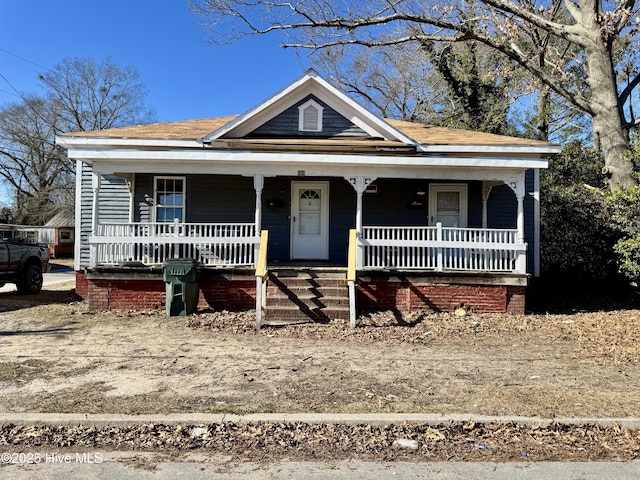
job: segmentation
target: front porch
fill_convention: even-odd
[[[433,227],[363,226],[349,242],[349,249],[355,247],[355,268],[359,271],[381,271],[392,270],[434,272],[472,272],[526,274],[526,262],[527,244],[518,239],[517,229],[496,229],[443,227],[440,222]],[[189,258],[197,260],[202,266],[215,269],[245,267],[255,269],[260,250],[260,236],[254,223],[173,223],[103,223],[98,225],[96,234],[89,237],[91,266],[134,264],[138,263],[150,266],[161,266],[165,260],[175,258]]]
[[[361,231],[351,230],[347,241],[349,253],[347,263],[340,265],[330,265],[326,262],[269,262],[268,231],[264,229],[258,237],[255,223],[208,224],[172,222],[168,223],[101,223],[89,238],[91,265],[84,274],[79,272],[79,288],[87,298],[101,299],[93,307],[97,309],[127,308],[126,299],[133,299],[138,308],[162,308],[163,302],[162,263],[171,258],[189,258],[197,260],[201,272],[199,308],[256,309],[256,327],[275,321],[327,321],[333,318],[348,318],[353,327],[359,311],[386,309],[450,311],[461,306],[476,312],[524,312],[524,290],[527,284],[526,261],[527,244],[518,241],[517,229],[496,229],[443,227],[440,223],[433,227],[400,227],[362,226]],[[124,304],[117,300],[119,291],[139,289],[137,294],[126,294]]]

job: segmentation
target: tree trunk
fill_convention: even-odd
[[[544,84],[538,92],[537,111],[536,123],[537,133],[538,140],[549,141],[549,128],[550,106],[550,88]]]
[[[619,105],[617,90],[616,75],[613,63],[613,57],[610,46],[602,35],[602,27],[596,20],[594,15],[592,24],[587,26],[587,32],[588,44],[585,48],[588,76],[587,81],[593,96],[590,103],[594,138],[599,139],[605,163],[603,171],[609,178],[609,187],[612,191],[634,185],[633,167],[628,155],[630,151],[629,134],[628,128],[625,124],[623,112]]]

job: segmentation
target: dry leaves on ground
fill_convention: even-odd
[[[470,341],[475,338],[495,336],[506,338],[521,334],[532,333],[552,341],[567,341],[576,344],[583,350],[585,357],[591,357],[595,362],[611,361],[621,364],[640,365],[640,310],[620,310],[618,311],[579,313],[567,315],[544,315],[472,314],[461,316],[445,313],[383,311],[360,316],[357,328],[351,328],[346,320],[334,320],[326,324],[303,324],[283,326],[264,326],[259,332],[255,331],[255,315],[250,312],[235,312],[221,311],[200,313],[189,318],[189,326],[196,328],[202,328],[236,334],[263,335],[285,338],[297,338],[368,343],[392,343],[429,344],[456,339],[460,341]]]
[[[640,431],[636,429],[623,429],[614,424],[610,426],[553,424],[546,426],[509,423],[478,424],[471,422],[432,426],[415,424],[387,425],[364,425],[287,423],[225,423],[209,425],[178,425],[144,424],[124,427],[64,426],[33,425],[29,426],[3,425],[0,429],[0,444],[7,449],[41,448],[76,449],[97,448],[111,450],[160,451],[173,452],[201,450],[254,461],[273,461],[279,459],[301,460],[352,459],[379,461],[511,461],[524,459],[538,461],[627,461],[637,459],[640,453]]]

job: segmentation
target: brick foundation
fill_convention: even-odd
[[[76,272],[76,294],[82,299],[87,301],[91,310],[97,311],[120,310],[139,310],[164,309],[166,305],[166,285],[162,278],[154,279],[89,279],[84,272]],[[255,308],[255,281],[247,280],[229,280],[216,275],[199,281],[199,294],[198,309],[205,309],[209,308],[233,310],[243,310]]]
[[[382,310],[395,309],[403,311],[426,310],[448,312],[461,306],[475,313],[498,313],[525,314],[526,286],[512,285],[438,283],[426,281],[421,277],[413,279],[404,277],[400,282],[387,279],[367,279],[357,284],[357,298],[356,303],[358,310]],[[91,310],[117,310],[164,309],[166,298],[164,282],[160,276],[153,279],[129,279],[111,278],[89,279],[84,272],[76,272],[76,292],[79,297],[88,301]],[[255,308],[256,282],[249,276],[228,276],[213,274],[199,280],[200,289],[198,309],[243,310]]]
[[[359,309],[366,310],[374,310],[397,309],[403,311],[428,310],[439,312],[452,311],[461,306],[475,313],[498,313],[525,314],[525,295],[526,287],[520,286],[494,285],[471,285],[437,284],[407,281],[397,282],[373,281],[365,283],[360,283],[357,287],[357,304]]]

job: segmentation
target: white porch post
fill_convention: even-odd
[[[356,211],[355,228],[360,236],[362,229],[362,196],[365,191],[367,186],[373,182],[376,178],[366,178],[363,176],[358,176],[356,177],[345,177],[356,191]]]
[[[517,217],[516,221],[517,235],[517,243],[522,245],[525,244],[525,239],[524,224],[525,226],[524,211],[525,185],[525,175],[523,171],[520,178],[509,184],[516,196],[517,204]],[[517,271],[522,274],[526,273],[526,251],[519,253],[517,260]]]
[[[99,221],[99,204],[101,180],[102,177],[100,173],[93,170],[92,173],[92,224],[91,235],[94,236],[98,235]],[[90,244],[90,265],[94,267],[97,263],[97,248],[95,244]]]
[[[255,199],[255,223],[256,235],[260,235],[261,228],[262,208],[262,193],[264,185],[264,175],[257,174],[252,178],[254,179]]]
[[[126,179],[129,190],[129,222],[132,223],[135,221],[135,173],[132,173],[128,179]]]
[[[355,190],[356,192],[356,208],[355,227],[357,234],[357,239],[361,238],[363,222],[362,217],[363,203],[362,198],[367,186],[375,180],[375,177],[371,178],[367,178],[363,176],[358,176],[356,177],[345,177]],[[357,269],[363,269],[363,261],[362,246],[358,245],[356,253],[356,261]]]

